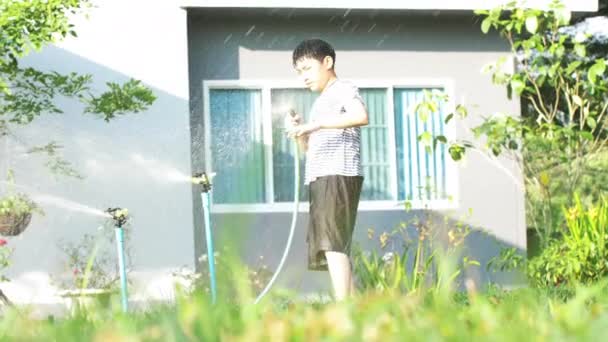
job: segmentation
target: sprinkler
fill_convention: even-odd
[[[201,196],[205,226],[205,232],[209,269],[210,283],[212,299],[212,303],[215,303],[217,298],[217,292],[215,268],[214,252],[212,234],[211,226],[210,209],[211,200],[210,199],[211,183],[209,178],[205,172],[195,173],[192,178],[192,183],[200,186],[201,190]]]
[[[127,281],[125,264],[124,241],[124,232],[123,228],[129,218],[127,209],[119,208],[108,208],[106,211],[114,221],[115,230],[117,246],[118,261],[120,274],[121,290],[121,300],[123,312],[128,312],[128,304]]]

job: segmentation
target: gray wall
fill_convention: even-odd
[[[45,114],[31,124],[15,129],[17,138],[0,138],[0,180],[4,180],[6,169],[13,168],[20,191],[30,194],[46,212],[45,216],[36,215],[27,230],[20,236],[8,239],[14,252],[8,272],[11,282],[1,284],[2,290],[16,303],[60,303],[55,287],[48,277],[70,277],[73,271],[64,267],[66,256],[58,247],[59,241],[78,241],[85,233],[94,234],[105,219],[79,210],[84,207],[100,210],[113,206],[128,207],[132,216],[132,278],[131,299],[144,298],[167,299],[173,295],[172,271],[182,266],[193,266],[194,255],[191,188],[188,180],[173,183],[169,177],[174,173],[191,174],[190,163],[186,12],[170,2],[97,0],[87,16],[74,16],[73,23],[78,34],[21,60],[22,65],[65,74],[74,72],[93,75],[92,91],[97,95],[107,88],[106,82],[124,82],[132,77],[140,80],[153,90],[158,100],[145,112],[121,116],[109,123],[91,115],[83,115],[83,104],[59,97],[58,105],[66,112],[62,115]],[[24,153],[31,147],[46,144],[54,140],[65,147],[59,153],[85,178],[81,180],[52,174],[45,165],[48,158]],[[0,182],[0,195],[7,186]],[[140,12],[143,5],[146,9],[145,16]]]
[[[481,74],[482,66],[508,53],[508,47],[496,35],[484,35],[480,32],[478,19],[469,14],[458,13],[444,14],[418,12],[344,11],[329,11],[272,9],[255,11],[189,10],[188,23],[191,124],[193,170],[203,169],[202,105],[202,80],[236,79],[293,80],[296,76],[291,65],[291,51],[302,39],[320,37],[332,43],[337,51],[336,69],[340,78],[350,79],[447,78],[453,80],[456,103],[463,103],[471,109],[471,115],[458,129],[458,137],[471,138],[465,127],[478,124],[480,116],[499,112],[519,114],[519,100],[509,101],[503,88],[491,85],[490,76]],[[521,175],[514,163],[503,159],[491,160],[471,152],[464,162],[459,163],[459,209],[432,213],[440,222],[446,217],[452,227],[455,221],[463,220],[475,230],[467,242],[469,253],[483,263],[482,267],[468,275],[477,281],[497,280],[494,275],[484,273],[484,263],[499,251],[500,246],[512,246],[525,250],[524,195],[505,171],[513,175],[521,183]],[[238,240],[251,260],[262,254],[272,270],[276,266],[287,239],[290,213],[268,214],[214,214],[216,234]],[[282,282],[305,291],[327,287],[327,277],[320,273],[305,271],[306,250],[305,237],[307,214],[303,213],[300,217],[294,244]],[[379,245],[367,238],[367,228],[374,228],[376,232],[389,231],[422,212],[386,211],[360,211],[354,240],[368,247]],[[199,254],[204,252],[198,196],[194,196],[195,250]]]

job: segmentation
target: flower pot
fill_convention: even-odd
[[[16,214],[12,213],[0,214],[0,234],[4,236],[15,236],[21,234],[28,226],[31,220],[32,214],[31,212],[26,212],[28,213]]]
[[[69,311],[74,314],[96,309],[107,309],[111,307],[113,297],[117,294],[117,290],[103,289],[77,289],[75,290],[64,290],[59,292],[58,295],[63,298],[66,305]]]

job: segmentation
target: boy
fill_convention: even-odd
[[[329,270],[336,300],[341,300],[354,293],[354,284],[349,256],[353,232],[363,179],[360,155],[360,126],[368,125],[368,114],[357,88],[353,85],[338,79],[335,72],[335,52],[331,45],[321,39],[310,39],[300,43],[293,52],[293,65],[303,83],[312,91],[321,92],[311,108],[310,122],[301,124],[301,117],[297,115],[291,119],[292,128],[288,130],[288,136],[297,138],[301,150],[306,151],[305,184],[309,185],[310,215],[307,239],[308,245],[308,268],[312,270]]]

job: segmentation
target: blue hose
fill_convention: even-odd
[[[267,285],[254,301],[255,305],[259,302],[263,296],[265,296],[276,280],[283,267],[288,255],[292,243],[296,225],[299,208],[299,198],[300,168],[299,153],[296,139],[293,140],[294,154],[294,176],[295,180],[294,187],[294,207],[289,235],[286,246],[279,264],[275,272]],[[202,191],[201,196],[204,216],[208,258],[212,298],[212,302],[216,303],[217,294],[213,243],[211,230],[210,209],[210,196],[208,191]]]

